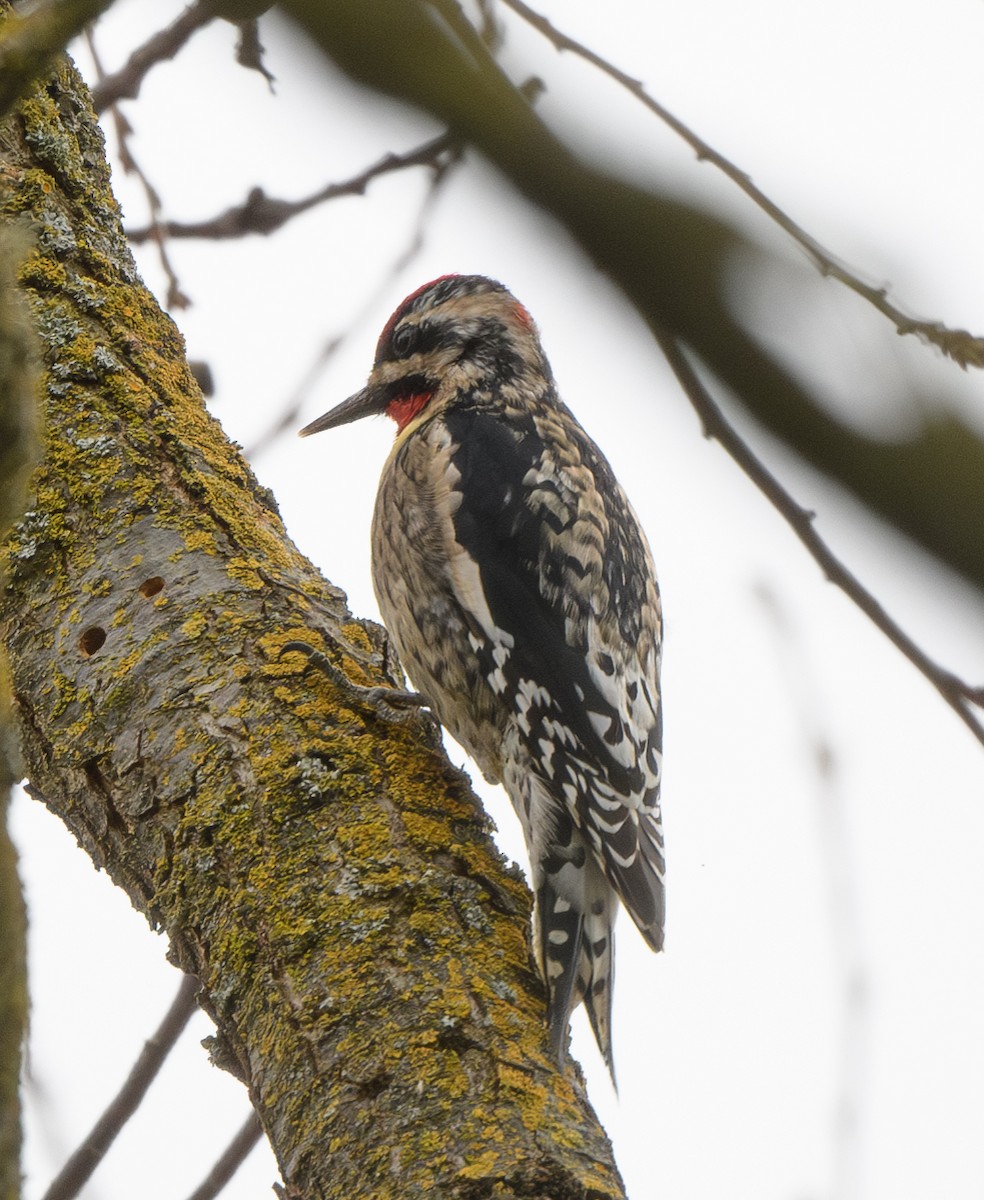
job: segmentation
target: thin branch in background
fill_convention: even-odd
[[[187,1200],[213,1200],[225,1187],[261,1138],[263,1130],[256,1112],[251,1112],[249,1116],[204,1180],[189,1196]]]
[[[280,414],[263,435],[243,452],[250,463],[273,445],[278,437],[289,430],[296,430],[300,420],[300,414],[308,395],[330,360],[375,309],[380,299],[389,289],[393,281],[413,260],[421,251],[427,229],[442,186],[452,170],[461,160],[462,153],[460,145],[452,143],[449,149],[430,165],[434,168],[430,185],[424,197],[409,242],[382,277],[379,284],[345,330],[329,338],[321,347],[299,383],[281,409]]]
[[[253,18],[236,22],[239,33],[236,55],[236,61],[243,67],[259,72],[266,80],[271,94],[274,93],[275,76],[267,67],[263,59],[264,49],[259,37],[259,23],[257,18]]]
[[[159,195],[147,176],[136,161],[129,144],[129,136],[134,131],[118,106],[111,107],[111,113],[117,137],[121,164],[126,172],[135,175],[143,187],[151,217],[151,235],[157,245],[160,262],[167,279],[166,306],[170,309],[181,309],[190,306],[190,300],[181,288],[178,278],[167,253],[163,224],[160,219],[162,208]],[[105,79],[105,74],[91,28],[86,31],[86,40],[98,79]]]
[[[633,78],[581,43],[558,30],[552,23],[521,0],[502,0],[505,4],[552,43],[558,51],[570,51],[610,77],[642,103],[691,147],[699,160],[710,162],[731,180],[761,209],[807,252],[822,275],[832,277],[863,298],[892,322],[900,335],[914,335],[927,344],[933,345],[962,368],[984,368],[984,338],[962,330],[949,329],[942,322],[918,320],[905,313],[889,301],[886,288],[872,285],[862,280],[792,219],[755,185],[752,179],[702,139],[672,113],[647,93],[641,81]]]
[[[960,718],[980,744],[984,747],[984,726],[978,713],[974,712],[972,698],[981,694],[930,658],[888,614],[879,602],[833,553],[814,527],[815,514],[801,507],[791,495],[753,452],[727,420],[677,341],[669,335],[656,329],[656,338],[672,370],[702,422],[705,435],[718,441],[747,476],[769,500],[786,521],[831,582],[841,589],[925,677]]]
[[[99,69],[99,79],[91,91],[94,110],[99,114],[119,100],[136,98],[146,76],[154,65],[173,59],[195,33],[215,19],[215,5],[208,0],[198,0],[192,4],[170,25],[156,33],[130,55],[126,63],[112,74],[105,74]]]
[[[288,220],[318,205],[345,196],[362,195],[373,180],[387,174],[423,165],[439,171],[445,156],[459,153],[457,141],[447,132],[404,154],[389,153],[357,175],[343,182],[329,184],[310,195],[293,202],[269,197],[259,187],[252,189],[244,203],[229,208],[216,216],[197,222],[167,221],[128,231],[127,236],[132,243],[141,244],[160,235],[170,238],[199,238],[213,240],[241,238],[253,234],[268,235],[283,226]]]
[[[798,718],[804,742],[815,766],[818,827],[826,878],[832,952],[842,995],[839,1069],[834,1127],[834,1152],[829,1195],[832,1200],[850,1200],[860,1194],[861,1136],[870,1019],[868,974],[848,826],[834,749],[816,710],[817,681],[801,639],[794,630],[777,594],[763,581],[754,591],[767,613],[776,636],[777,659],[792,702],[791,709]]]
[[[156,1032],[145,1044],[124,1085],[78,1148],[71,1156],[45,1193],[43,1200],[72,1200],[79,1192],[103,1158],[124,1125],[136,1110],[179,1036],[196,1010],[199,982],[194,976],[184,975],[175,998]]]
[[[478,8],[480,19],[479,33],[482,40],[493,51],[502,45],[503,37],[503,30],[496,16],[493,0],[478,0]]]

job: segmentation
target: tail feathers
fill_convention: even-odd
[[[572,902],[559,893],[549,877],[536,892],[537,955],[548,993],[547,1015],[552,1049],[559,1062],[563,1062],[571,1013],[579,1003],[584,1002],[596,1041],[615,1085],[615,1075],[611,1035],[611,1015],[613,972],[612,927],[618,903],[598,872],[596,883],[601,885],[586,904]]]
[[[559,1062],[563,1060],[570,1014],[582,998],[579,970],[582,954],[584,915],[557,893],[548,880],[539,889],[536,896],[537,956],[548,994],[547,1016],[552,1048]]]
[[[626,810],[624,822],[596,852],[603,863],[607,875],[634,922],[651,948],[659,952],[663,946],[665,911],[665,897],[663,879],[665,868],[662,831],[657,810]]]
[[[612,920],[614,916],[614,910],[610,917],[594,918],[589,916],[585,922],[585,934],[581,968],[582,994],[589,1019],[596,1041],[607,1066],[616,1093],[618,1089],[613,1056],[611,1032],[611,1020],[614,976],[613,931]],[[590,937],[594,922],[598,922],[598,936]]]

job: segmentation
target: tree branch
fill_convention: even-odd
[[[271,198],[259,187],[253,188],[243,204],[230,207],[221,213],[198,222],[161,221],[152,226],[128,230],[127,235],[132,243],[141,244],[159,235],[169,238],[201,238],[216,240],[240,238],[252,234],[269,235],[283,226],[288,220],[321,204],[344,196],[363,195],[371,182],[381,176],[424,165],[436,172],[442,171],[445,158],[458,152],[458,142],[447,132],[403,154],[389,153],[348,180],[329,184],[308,196],[294,201]]]
[[[239,26],[240,32],[237,60],[241,65],[261,73],[272,86],[273,77],[263,64],[256,17],[237,19],[225,16],[222,0],[195,0],[172,24],[152,35],[145,43],[132,53],[125,64],[114,73],[103,75],[92,89],[92,103],[96,112],[101,113],[122,99],[136,98],[148,73],[158,64],[173,59],[196,32],[217,19],[228,19]],[[253,4],[250,9],[265,11],[269,4]]]
[[[166,302],[169,309],[176,310],[186,308],[192,303],[181,287],[176,271],[169,256],[161,219],[162,206],[159,193],[135,157],[130,144],[130,136],[133,130],[127,118],[119,108],[115,106],[111,110],[110,118],[116,133],[119,158],[125,172],[135,176],[143,189],[152,222],[148,234],[155,242],[161,267],[167,280]],[[86,32],[86,39],[97,76],[101,80],[106,78],[93,31],[89,28]]]
[[[263,1135],[262,1127],[256,1113],[251,1113],[206,1177],[188,1198],[188,1200],[213,1200],[230,1181],[251,1151]]]
[[[834,278],[864,299],[891,321],[900,335],[914,335],[927,344],[935,346],[962,368],[984,366],[984,337],[975,336],[964,330],[951,330],[942,323],[915,319],[890,302],[886,288],[867,284],[794,221],[754,183],[751,177],[718,152],[648,93],[641,81],[633,78],[575,39],[561,32],[547,19],[520,0],[502,0],[505,4],[552,43],[558,51],[570,51],[618,83],[692,147],[699,160],[710,162],[732,181],[809,255],[822,275]]]
[[[136,98],[148,73],[155,65],[174,58],[195,33],[216,19],[214,0],[196,0],[170,25],[156,33],[130,55],[126,63],[115,72],[103,75],[92,89],[92,101],[95,112],[100,113],[123,98]]]
[[[677,342],[669,335],[657,335],[660,346],[671,368],[702,422],[705,436],[717,440],[748,477],[780,513],[831,582],[841,589],[933,686],[984,747],[984,724],[969,702],[975,691],[928,656],[889,615],[878,601],[835,555],[816,531],[814,513],[801,507],[731,426]]]
[[[128,1120],[133,1115],[160,1069],[197,1007],[198,980],[187,974],[181,982],[174,1000],[156,1032],[145,1044],[122,1088],[49,1186],[42,1200],[73,1200],[91,1176]]]
[[[284,433],[299,428],[301,411],[311,389],[328,363],[386,294],[392,281],[412,262],[423,246],[424,234],[442,185],[452,169],[460,160],[460,152],[455,146],[450,153],[434,170],[429,188],[421,203],[415,227],[407,244],[383,274],[369,298],[351,318],[346,329],[327,338],[319,348],[299,382],[265,430],[244,451],[245,458],[252,463]]]

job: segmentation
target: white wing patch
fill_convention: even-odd
[[[478,565],[468,552],[457,543],[453,541],[449,566],[449,571],[455,594],[462,606],[491,641],[505,642],[507,638],[509,648],[514,644],[511,635],[497,627],[494,623],[482,585],[480,571]]]

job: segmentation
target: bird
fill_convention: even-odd
[[[500,283],[484,276],[450,274],[427,283],[405,298],[382,329],[367,386],[299,431],[303,437],[374,414],[386,414],[396,425],[395,441],[381,473],[371,529],[371,571],[380,613],[404,669],[420,697],[492,783],[502,782],[524,830],[534,900],[531,944],[547,993],[546,1022],[553,1051],[562,1063],[571,1012],[583,1001],[602,1057],[615,1081],[612,1037],[613,927],[620,900],[652,950],[663,949],[665,859],[660,800],[662,761],[661,602],[650,548],[630,503],[601,451],[560,398],[536,326],[527,309]]]

